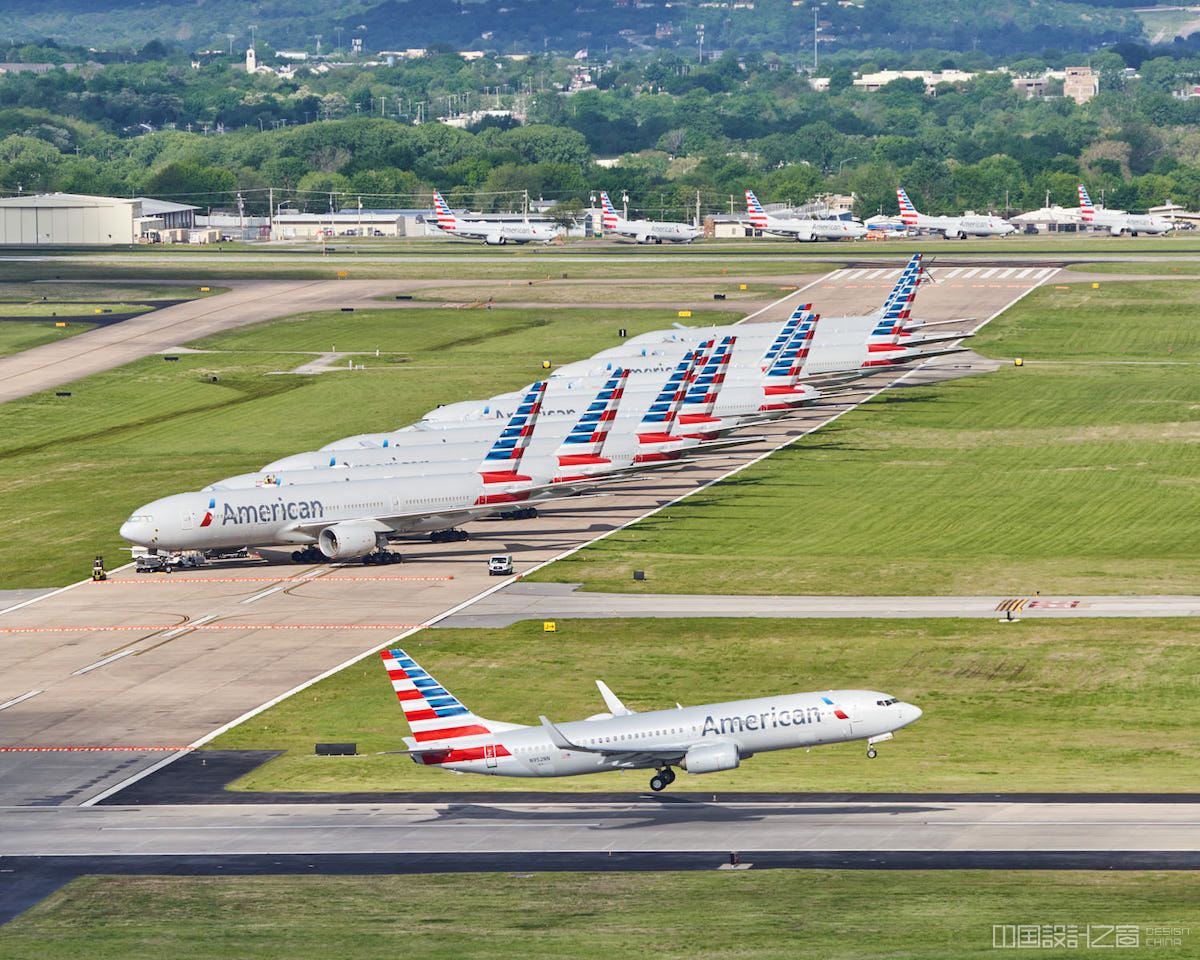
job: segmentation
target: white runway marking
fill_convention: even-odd
[[[44,692],[43,690],[31,690],[31,691],[6,701],[0,704],[0,711],[19,704],[28,700]]]
[[[102,659],[73,672],[72,676],[81,676],[132,654],[136,651],[132,647]]]
[[[1003,279],[1008,277],[1013,274],[1016,268],[1006,268],[998,275],[998,279]]]
[[[957,267],[948,272],[942,279],[952,279],[962,272],[964,268],[960,267]]]
[[[978,273],[980,268],[974,268],[969,270],[963,274],[962,279],[969,279],[973,277]]]
[[[991,268],[986,270],[980,275],[980,279],[986,279],[991,277],[998,272],[998,268]]]
[[[1022,279],[1026,277],[1032,273],[1036,268],[1026,268],[1020,271],[1016,276],[1017,279]]]

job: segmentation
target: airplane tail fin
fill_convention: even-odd
[[[639,431],[651,431],[657,434],[669,433],[687,393],[694,369],[706,354],[707,349],[713,345],[713,341],[709,340],[688,351],[678,364],[643,416],[639,425]]]
[[[473,759],[470,743],[480,743],[480,738],[491,739],[495,732],[512,728],[512,724],[502,724],[479,717],[425,671],[402,649],[397,648],[380,651],[383,663],[413,735],[405,739],[414,752],[425,753],[424,762],[429,763]],[[483,757],[483,747],[475,747],[479,758]],[[439,760],[441,752],[452,754]]]
[[[747,210],[752,226],[759,229],[765,228],[768,223],[768,219],[764,210],[758,199],[752,190],[748,189],[745,192]]]
[[[603,447],[613,424],[629,373],[626,369],[617,368],[608,379],[557,449],[557,454],[560,466],[583,464],[600,461]]]
[[[910,316],[911,306],[922,278],[921,254],[915,254],[902,272],[885,303],[878,320],[868,337],[868,344],[884,341],[891,342],[902,332],[903,326]]]
[[[919,213],[909,198],[905,190],[901,187],[897,187],[897,196],[900,210],[901,220],[905,225],[914,226],[917,224]]]
[[[1081,215],[1084,222],[1090,222],[1094,218],[1095,210],[1094,206],[1084,185],[1081,182],[1078,186],[1078,193]]]
[[[687,406],[699,406],[697,413],[709,417],[715,407],[719,392],[724,382],[736,337],[726,335],[712,352],[703,368],[690,387],[684,401]]]
[[[457,222],[455,216],[439,192],[435,189],[433,193],[434,207],[437,226],[443,230],[451,231],[457,228]]]
[[[602,228],[605,230],[611,230],[615,229],[620,218],[611,201],[606,191],[601,191],[600,195],[602,207]]]
[[[807,313],[811,310],[812,303],[799,304],[781,328],[779,333],[763,356],[761,365],[764,372],[770,368],[781,351],[788,345],[797,329]]]
[[[787,345],[779,354],[771,366],[765,371],[763,381],[765,387],[789,386],[794,385],[800,374],[810,351],[819,315],[809,313],[804,318]]]
[[[490,475],[508,476],[516,472],[521,459],[531,440],[548,382],[540,381],[531,385],[526,394],[480,465],[480,471],[486,478]]]

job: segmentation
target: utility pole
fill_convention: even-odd
[[[363,205],[361,196],[358,196],[357,201],[357,226],[356,228],[358,236],[363,236],[362,219],[362,215]]]
[[[523,192],[523,202],[524,218],[526,222],[528,222],[529,216],[529,192],[526,188]]]
[[[252,38],[251,41],[251,48],[256,48],[256,36],[257,24],[249,24],[248,27],[251,33]]]
[[[274,240],[274,221],[275,209],[273,197],[274,191],[274,187],[269,187],[268,222],[269,240]]]
[[[233,34],[226,34],[227,39],[228,43],[228,53],[230,57],[232,57],[233,51],[233,41],[237,35]]]
[[[239,213],[239,240],[244,240],[244,199],[240,190],[237,194],[237,201]]]
[[[623,214],[623,219],[628,220],[628,195],[627,191],[623,189],[622,192]]]
[[[818,32],[819,28],[818,21],[818,10],[814,5],[813,14],[813,75],[816,76],[818,68]]]
[[[695,224],[698,229],[701,224],[701,200],[700,191],[696,190],[696,213]]]
[[[701,66],[703,63],[703,46],[705,30],[705,26],[703,23],[699,23],[696,28],[698,39],[698,62]]]

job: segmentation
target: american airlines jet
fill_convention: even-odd
[[[551,227],[533,224],[527,221],[512,221],[481,218],[475,219],[458,219],[439,193],[435,189],[433,196],[437,228],[441,231],[460,238],[479,240],[488,245],[502,245],[510,243],[523,244],[534,242],[548,244],[556,240],[557,234]]]
[[[1080,205],[1080,216],[1083,223],[1106,227],[1113,236],[1146,234],[1157,235],[1165,234],[1174,228],[1174,223],[1169,219],[1147,215],[1130,214],[1123,211],[1108,211],[1103,208],[1095,209],[1084,185],[1079,183],[1078,190]]]
[[[556,474],[537,476],[520,471],[522,458],[532,436],[546,383],[533,384],[525,400],[474,471],[389,479],[343,480],[289,487],[266,486],[179,494],[160,499],[139,508],[120,528],[122,538],[155,551],[217,550],[292,545],[304,548],[293,555],[297,561],[363,559],[367,562],[395,562],[401,558],[385,549],[389,539],[409,533],[450,529],[461,523],[573,492]]]
[[[1016,227],[999,217],[974,215],[954,216],[929,216],[919,213],[902,187],[897,187],[897,195],[902,223],[907,227],[941,233],[945,239],[964,239],[969,236],[1005,236],[1016,231]]]
[[[757,753],[865,740],[869,759],[876,756],[876,744],[893,739],[894,732],[920,719],[922,709],[884,693],[866,690],[835,690],[788,694],[639,713],[627,708],[601,680],[596,683],[608,710],[582,721],[556,724],[542,715],[538,727],[491,720],[476,715],[400,648],[381,651],[383,663],[413,735],[404,738],[407,753],[415,763],[463,773],[525,778],[562,777],[630,769],[654,770],[648,786],[658,793],[675,781],[675,767],[695,775],[734,769]]]
[[[747,210],[751,224],[755,229],[774,235],[793,238],[798,241],[857,239],[865,237],[867,228],[858,220],[787,217],[779,217],[766,213],[752,190],[746,189],[745,194]]]
[[[609,232],[634,239],[639,244],[655,243],[660,245],[665,241],[680,243],[690,243],[701,235],[701,229],[685,223],[648,220],[631,220],[621,217],[614,207],[605,191],[600,191],[602,207],[602,228],[605,233]]]

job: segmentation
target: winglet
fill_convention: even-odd
[[[609,712],[614,716],[625,716],[630,715],[634,712],[629,710],[605,683],[601,680],[597,679],[595,682],[599,690]]]

